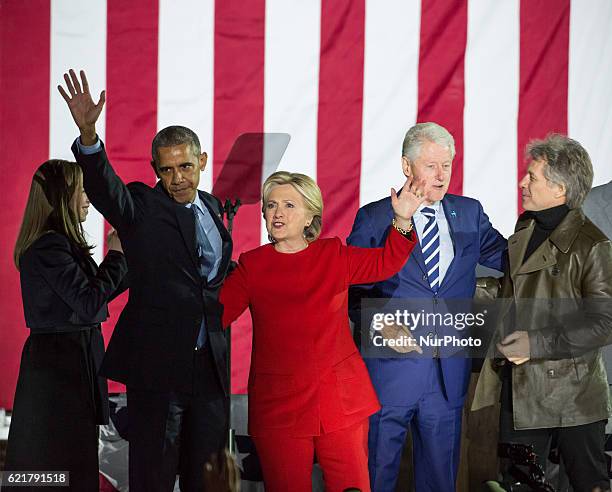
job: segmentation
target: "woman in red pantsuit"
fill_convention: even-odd
[[[327,491],[333,492],[355,487],[363,491],[369,490],[367,459],[368,417],[379,409],[379,404],[364,364],[350,333],[347,304],[349,285],[381,281],[397,273],[406,261],[415,243],[411,231],[411,217],[423,200],[421,188],[408,182],[399,195],[392,189],[391,194],[395,217],[384,248],[358,248],[343,245],[339,239],[318,239],[321,228],[322,206],[321,192],[312,179],[302,174],[276,172],[263,185],[263,212],[271,243],[241,254],[238,266],[226,280],[220,295],[224,308],[224,326],[229,325],[249,306],[253,321],[253,343],[249,385],[249,431],[254,440],[261,462],[267,492],[286,491],[296,492],[311,491],[311,473],[314,453],[322,468]]]

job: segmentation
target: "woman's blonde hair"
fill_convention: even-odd
[[[14,249],[14,262],[18,270],[21,257],[30,246],[42,235],[49,232],[55,232],[65,235],[70,242],[85,253],[89,255],[92,247],[87,244],[83,234],[83,230],[78,213],[74,208],[73,202],[76,192],[80,192],[82,185],[82,170],[76,163],[63,160],[52,159],[45,162],[34,173],[20,229]]]
[[[315,240],[320,236],[322,225],[323,201],[321,192],[315,181],[307,175],[283,171],[279,171],[269,176],[264,183],[262,189],[262,212],[265,216],[266,204],[271,191],[275,186],[288,184],[292,186],[304,199],[306,209],[312,214],[313,218],[309,226],[304,229],[304,237],[309,243]]]

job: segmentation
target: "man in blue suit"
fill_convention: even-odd
[[[420,240],[403,268],[396,276],[373,285],[356,287],[351,290],[351,317],[356,324],[355,333],[368,333],[368,326],[361,330],[359,308],[363,297],[377,298],[431,299],[433,306],[446,299],[468,299],[473,297],[476,283],[475,270],[477,263],[501,271],[506,241],[492,226],[480,203],[470,198],[447,194],[455,152],[454,139],[446,129],[435,123],[420,123],[409,129],[403,141],[401,162],[404,175],[426,181],[425,194],[426,200],[413,216],[413,225]],[[378,492],[395,490],[402,450],[409,426],[413,437],[415,483],[417,492],[438,492],[455,490],[459,457],[462,411],[471,371],[471,360],[467,358],[440,358],[435,350],[430,358],[366,358],[366,364],[383,408],[370,419],[369,442],[369,465],[372,490]],[[358,212],[347,244],[363,247],[378,247],[384,244],[388,224],[392,217],[391,201],[386,198],[362,207]]]

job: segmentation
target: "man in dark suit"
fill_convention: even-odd
[[[220,451],[226,442],[228,423],[228,385],[226,369],[227,350],[221,323],[221,306],[218,302],[218,292],[227,271],[232,251],[231,239],[221,220],[221,204],[217,198],[197,189],[201,172],[206,165],[207,155],[201,152],[198,137],[188,128],[175,126],[162,129],[153,140],[151,165],[160,181],[153,188],[138,182],[125,185],[110,166],[102,143],[96,135],[95,124],[105,102],[104,91],[96,105],[92,100],[85,74],[81,72],[81,84],[73,70],[64,76],[69,94],[60,86],[60,90],[81,133],[71,149],[83,171],[85,188],[91,201],[117,231],[122,242],[129,269],[130,289],[129,300],[117,323],[101,369],[101,374],[127,385],[130,451],[130,491],[171,491],[178,472],[182,491],[202,490],[204,464],[212,453]]]
[[[501,271],[506,241],[492,226],[480,203],[470,198],[447,194],[455,152],[454,139],[446,129],[435,123],[420,123],[408,130],[402,146],[402,169],[405,176],[425,181],[425,202],[412,217],[419,240],[407,262],[397,275],[377,284],[351,289],[351,317],[356,324],[356,334],[367,337],[370,326],[361,326],[360,303],[362,298],[402,299],[418,306],[434,312],[448,300],[472,299],[476,287],[475,268],[478,263]],[[372,490],[378,492],[395,490],[402,450],[408,428],[412,429],[416,492],[455,490],[460,444],[462,409],[470,377],[471,360],[464,357],[443,357],[435,347],[431,357],[407,358],[389,357],[364,359],[382,406],[381,410],[370,418],[369,441],[369,465]],[[359,210],[346,243],[362,247],[379,247],[385,242],[387,225],[393,216],[389,198],[366,205]]]

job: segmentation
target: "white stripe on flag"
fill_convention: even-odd
[[[464,155],[464,195],[478,199],[482,204],[493,225],[506,237],[513,232],[516,219],[517,187],[517,126],[519,79],[519,0],[511,0],[502,3],[496,0],[471,0],[468,4],[468,33],[465,63]]]
[[[608,0],[592,0],[588,2],[574,0],[571,5],[570,20],[568,109],[568,130],[569,136],[579,141],[589,152],[594,168],[594,185],[606,183],[612,179],[611,157],[612,153],[612,64],[612,3]]]
[[[78,72],[81,68],[86,72],[94,100],[97,102],[101,90],[105,87],[106,75],[106,1],[86,0],[52,0],[51,5],[50,96],[49,157],[75,161],[70,149],[74,140],[78,135],[78,130],[75,125],[63,99],[57,91],[57,84],[63,83],[63,74],[71,68]],[[93,252],[94,259],[99,263],[103,257],[104,236],[103,217],[91,206],[84,227],[88,241],[96,246]],[[96,126],[98,135],[104,141],[105,131],[105,115],[103,111]]]
[[[267,0],[266,5],[264,97],[264,131],[288,133],[291,139],[278,168],[283,170],[304,173],[316,180],[317,174],[317,129],[320,46],[320,30],[321,8],[320,1],[305,2],[298,0]],[[262,174],[262,182],[275,170],[264,167]],[[267,234],[264,221],[262,221],[262,243],[267,243]]]
[[[158,130],[171,125],[181,125],[189,127],[198,135],[203,152],[208,153],[208,164],[200,180],[199,188],[210,192],[212,187],[213,139],[214,55],[214,0],[160,0],[159,5],[158,97],[157,118],[157,126]]]
[[[367,0],[365,21],[364,86],[362,143],[362,164],[360,182],[360,205],[388,196],[390,187],[401,187],[404,182],[401,167],[401,146],[405,132],[416,122],[418,99],[417,89],[420,33],[420,2],[408,2],[401,0],[379,1]]]

